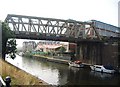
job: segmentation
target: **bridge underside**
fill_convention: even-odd
[[[77,43],[85,41],[86,42],[103,42],[101,40],[95,39],[88,39],[90,38],[86,39],[81,38],[77,39],[79,38],[69,37],[64,37],[64,34],[63,36],[61,35],[59,36],[58,34],[57,36],[53,34],[49,35],[50,34],[41,34],[31,33],[27,33],[26,35],[26,32],[20,32],[20,34],[15,34],[14,37],[11,38],[24,39],[38,40],[48,40],[59,41],[68,42]]]

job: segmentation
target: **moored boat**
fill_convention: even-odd
[[[115,69],[114,71],[113,67],[109,66],[97,65],[90,65],[91,70],[97,71],[100,72],[111,73],[115,73]]]
[[[69,66],[80,68],[84,67],[84,66],[81,61],[73,61],[75,62],[70,61],[69,64]]]

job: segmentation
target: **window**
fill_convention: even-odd
[[[96,68],[102,69],[101,68],[101,67],[96,66]]]

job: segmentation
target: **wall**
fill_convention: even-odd
[[[91,64],[96,64],[109,65],[109,64],[115,67],[117,67],[119,63],[118,62],[118,44],[116,43],[104,43],[90,42],[82,42],[76,45],[78,45],[77,49],[78,47],[77,51],[78,50],[77,54],[80,60],[84,62],[84,63]]]
[[[75,53],[76,49],[76,46],[78,46],[74,43],[69,43],[69,50],[74,53]]]
[[[114,44],[106,43],[103,45],[102,54],[102,62],[104,65],[109,64],[113,65],[114,66],[118,66],[118,44]]]
[[[78,43],[77,46],[78,46],[77,49],[78,50],[77,55],[81,61],[85,62],[83,63],[94,64],[101,64],[102,63],[101,56],[101,48],[102,44],[97,42],[80,42],[82,43]]]

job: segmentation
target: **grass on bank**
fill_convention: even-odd
[[[10,76],[12,80],[11,85],[49,85],[47,83],[41,80],[36,77],[31,75],[32,74],[27,73],[24,71],[16,67],[1,59],[0,60],[0,76],[1,74],[3,79],[4,77],[4,80],[6,76]]]

